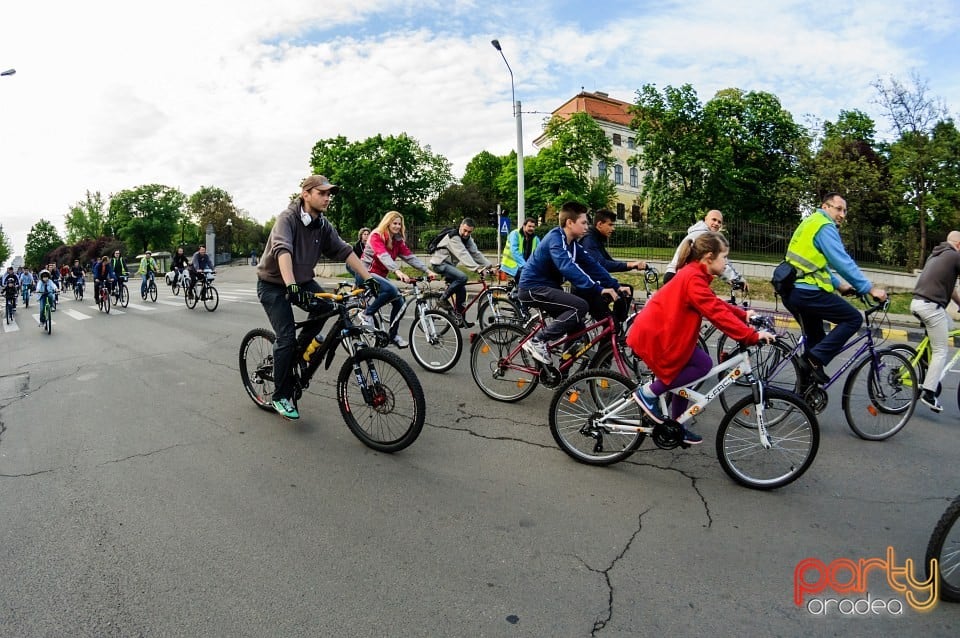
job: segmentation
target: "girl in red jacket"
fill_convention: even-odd
[[[761,340],[772,341],[776,336],[765,331],[757,332],[745,323],[752,313],[722,301],[710,288],[711,280],[723,272],[726,265],[729,246],[725,238],[717,232],[708,232],[681,247],[678,273],[645,306],[633,323],[627,337],[627,343],[655,374],[655,380],[640,387],[634,392],[634,399],[645,413],[656,423],[662,423],[665,417],[659,412],[658,397],[670,389],[685,386],[708,373],[713,366],[709,354],[696,347],[702,316],[706,318],[730,338],[752,345]],[[677,419],[687,407],[687,400],[673,395],[671,406],[671,419]],[[702,442],[702,436],[684,428],[684,441],[690,445]]]

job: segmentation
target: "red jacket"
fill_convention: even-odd
[[[720,299],[709,286],[714,276],[708,273],[705,266],[697,261],[681,267],[674,278],[650,299],[635,319],[627,335],[627,343],[662,382],[670,384],[689,362],[696,346],[702,317],[705,317],[730,338],[750,344],[758,343],[758,333],[745,323],[747,312]]]

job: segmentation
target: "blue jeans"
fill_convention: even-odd
[[[452,295],[454,298],[454,306],[458,312],[462,310],[465,302],[467,276],[455,266],[446,261],[438,265],[432,267],[432,270],[443,277],[449,285],[441,297],[448,300]]]
[[[142,274],[141,293],[141,297],[146,295],[148,280],[153,276],[150,274]]]
[[[258,279],[257,288],[258,297],[265,310],[276,337],[274,344],[274,379],[275,389],[273,395],[273,400],[284,398],[293,400],[293,387],[291,374],[296,346],[296,330],[292,304],[286,298],[287,292],[284,286],[266,282]],[[301,288],[311,292],[322,292],[320,285],[314,280],[301,284]]]
[[[392,306],[389,321],[389,336],[391,339],[397,335],[399,327],[398,322],[394,324],[394,321],[401,310],[403,305],[403,300],[400,296],[397,287],[384,277],[377,275],[371,273],[371,277],[379,283],[379,293],[373,302],[367,306],[365,313],[372,316],[382,307],[389,302]]]
[[[785,306],[797,319],[806,338],[806,353],[825,366],[830,363],[861,326],[863,318],[861,313],[838,295],[818,289],[814,290],[799,287],[795,287],[784,301]],[[823,321],[834,323],[835,327],[826,335]]]

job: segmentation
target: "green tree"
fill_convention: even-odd
[[[0,225],[0,264],[4,263],[11,257],[12,251],[11,241],[4,231],[1,223]]]
[[[232,242],[236,238],[239,224],[237,222],[238,211],[230,195],[225,190],[215,187],[203,186],[187,199],[186,209],[189,220],[196,222],[200,229],[206,230],[208,224],[212,225],[217,238],[217,252],[221,252],[220,247],[226,247],[226,241]],[[231,228],[227,226],[227,221],[231,221]]]
[[[576,112],[568,117],[554,116],[545,124],[544,132],[551,142],[550,147],[556,155],[556,159],[571,170],[577,178],[585,185],[592,166],[598,161],[602,160],[609,164],[613,164],[612,143],[598,123],[586,112]]]
[[[46,265],[48,256],[64,243],[52,223],[43,218],[31,227],[27,237],[24,259],[26,265],[37,270]]]
[[[107,216],[105,203],[99,191],[92,193],[88,189],[84,201],[79,201],[75,203],[65,217],[65,223],[67,234],[66,238],[67,242],[72,244],[77,243],[84,239],[92,239],[100,237],[104,234]]]
[[[396,210],[405,216],[408,226],[425,223],[430,213],[430,203],[453,181],[449,161],[441,155],[434,154],[429,146],[421,147],[417,141],[405,134],[385,137],[378,135],[359,142],[350,142],[343,136],[318,141],[311,150],[310,165],[315,173],[324,175],[342,188],[334,198],[327,215],[342,234],[348,234],[363,226],[374,227],[388,210]]]
[[[159,184],[150,184],[122,191],[111,196],[108,223],[133,251],[144,251],[151,248],[164,249],[171,245],[174,237],[179,233],[186,196],[177,189]]]
[[[452,224],[457,222],[464,217],[474,218],[477,223],[482,224],[493,221],[496,210],[495,200],[487,198],[476,184],[472,183],[465,184],[453,184],[443,191],[433,203],[433,217],[431,221],[436,225]]]
[[[944,145],[936,143],[933,136],[934,129],[946,116],[946,109],[942,101],[929,95],[927,83],[914,74],[908,84],[891,76],[887,81],[879,79],[874,81],[873,86],[877,93],[877,99],[898,135],[890,150],[890,167],[893,191],[899,201],[898,211],[907,225],[919,226],[919,257],[921,266],[927,255],[927,229],[936,212],[934,207],[937,171],[943,160]]]
[[[464,175],[461,181],[462,185],[473,187],[484,201],[487,207],[495,209],[498,203],[504,208],[516,201],[515,197],[511,202],[507,202],[501,195],[497,187],[497,180],[504,167],[505,158],[496,156],[488,151],[483,151],[471,159],[466,165]]]

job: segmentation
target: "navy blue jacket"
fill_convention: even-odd
[[[565,280],[570,282],[574,288],[584,290],[594,289],[599,293],[605,288],[619,288],[619,283],[585,250],[575,241],[567,242],[563,230],[559,227],[555,227],[546,234],[522,270],[519,285],[520,289],[543,287],[559,289]]]

